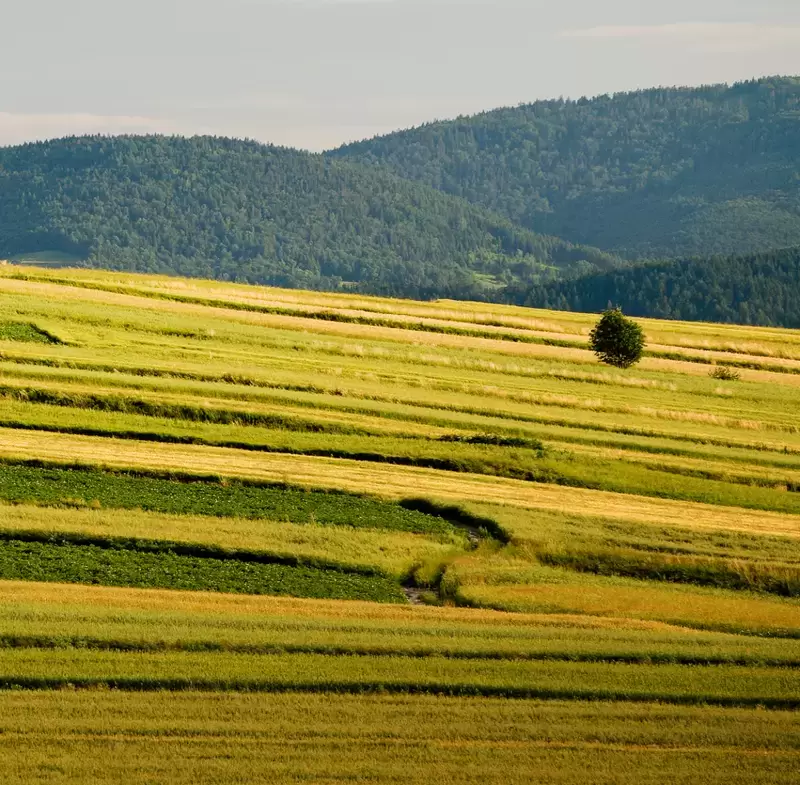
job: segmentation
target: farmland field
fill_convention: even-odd
[[[0,781],[11,783],[155,782],[582,783],[800,783],[800,335],[797,331],[641,320],[649,346],[641,364],[625,372],[600,365],[587,347],[595,316],[472,303],[425,303],[96,271],[0,266]],[[737,370],[735,382],[711,377],[719,365]]]

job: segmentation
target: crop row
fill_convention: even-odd
[[[257,518],[252,519],[170,514],[137,510],[103,509],[96,504],[88,506],[77,500],[66,501],[58,508],[21,504],[0,504],[0,539],[7,539],[123,547],[129,544],[137,550],[166,551],[187,555],[331,568],[360,573],[384,575],[405,581],[422,566],[430,563],[432,569],[466,546],[468,540],[462,534],[429,536],[406,532],[314,523],[295,523]]]
[[[248,653],[306,653],[520,660],[557,660],[580,662],[668,663],[800,667],[800,640],[749,637],[682,629],[661,624],[577,616],[517,615],[441,607],[330,602],[284,598],[196,593],[184,594],[93,586],[0,582],[0,647],[49,648],[85,648],[130,651],[225,651]]]
[[[402,657],[332,656],[309,654],[256,655],[214,652],[165,652],[153,653],[70,650],[8,649],[0,651],[0,686],[45,689],[72,685],[80,687],[104,686],[133,690],[184,690],[201,689],[249,691],[388,692],[581,700],[661,701],[666,703],[735,706],[800,707],[800,682],[794,669],[756,667],[660,665],[486,660],[462,660],[431,657],[416,659]]]
[[[171,376],[136,372],[119,375],[102,368],[82,370],[45,364],[41,367],[8,362],[4,371],[28,384],[83,384],[82,392],[94,392],[93,388],[126,388],[152,392],[173,393],[183,398],[199,396],[254,402],[275,398],[271,390],[283,390],[297,394],[313,392],[339,397],[351,397],[364,400],[405,401],[411,404],[445,408],[453,404],[466,408],[493,405],[498,413],[524,414],[531,405],[588,412],[597,415],[623,415],[751,428],[755,421],[765,430],[796,432],[799,421],[790,411],[781,417],[774,405],[797,399],[796,391],[774,386],[747,384],[740,387],[719,387],[719,383],[698,387],[653,379],[624,378],[609,388],[611,380],[596,371],[583,373],[544,366],[534,376],[522,373],[518,378],[497,372],[474,370],[466,379],[461,368],[435,367],[428,370],[412,365],[412,357],[401,362],[376,356],[373,376],[364,372],[364,360],[343,365],[343,361],[312,356],[288,369],[292,354],[288,349],[270,357],[271,362],[263,371],[273,370],[268,381],[226,374],[209,377],[207,369],[196,363],[198,375],[177,373]],[[149,359],[150,349],[135,348],[134,358],[140,362]]]
[[[528,511],[492,505],[468,505],[464,507],[474,515],[492,518],[513,544],[515,557],[581,572],[732,589],[765,592],[787,597],[800,596],[800,539],[771,536],[768,531],[752,533],[667,527],[647,528],[605,518]]]
[[[12,321],[0,321],[0,340],[30,343],[53,344],[59,343],[58,339],[45,330],[32,323]]]
[[[108,543],[106,548],[93,544],[74,544],[62,539],[59,543],[24,540],[0,540],[0,579],[11,580],[184,590],[202,590],[257,595],[261,594],[340,599],[360,599],[378,602],[406,602],[405,596],[397,582],[385,577],[338,570],[237,559],[223,559],[156,550],[135,550],[135,543]]]
[[[580,573],[541,565],[526,560],[500,554],[490,558],[464,557],[447,570],[441,587],[444,594],[461,604],[513,612],[598,615],[619,618],[654,620],[695,629],[716,630],[745,635],[760,635],[800,639],[800,600],[763,594],[648,580]]]
[[[90,468],[61,468],[22,463],[0,463],[0,500],[15,503],[35,502],[41,504],[146,510],[164,513],[259,519],[409,532],[447,536],[453,533],[452,525],[441,517],[407,508],[389,501],[337,492],[310,491],[279,485],[263,484],[241,480],[204,480],[190,476],[168,478],[133,472],[118,473]]]
[[[794,400],[779,395],[773,400],[754,400],[738,395],[705,394],[700,400],[677,400],[674,392],[663,395],[646,390],[638,400],[628,389],[599,399],[579,390],[559,391],[565,384],[551,378],[540,392],[532,391],[528,383],[497,380],[491,385],[473,383],[463,390],[464,382],[437,381],[438,376],[425,377],[414,383],[382,373],[374,379],[343,378],[341,369],[309,368],[288,373],[285,366],[274,371],[267,387],[143,377],[112,372],[23,371],[6,363],[2,372],[8,375],[4,388],[9,396],[64,405],[92,406],[96,411],[127,411],[183,418],[189,422],[256,423],[308,431],[374,434],[391,430],[419,434],[437,427],[466,428],[474,431],[525,429],[536,426],[564,429],[563,438],[571,431],[584,431],[598,439],[601,433],[636,437],[637,446],[643,439],[671,439],[683,443],[685,448],[697,444],[779,451],[797,449],[800,424],[791,413]]]

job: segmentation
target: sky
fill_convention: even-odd
[[[587,96],[657,86],[731,82],[767,75],[800,75],[800,0],[539,0],[0,0],[4,30],[3,67],[0,71],[0,145],[82,133],[206,133],[241,137],[317,151],[426,122],[546,98]]]

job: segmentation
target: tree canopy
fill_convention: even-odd
[[[69,253],[90,265],[136,271],[170,273],[276,285],[334,289],[343,286],[381,293],[415,297],[494,297],[511,283],[552,280],[566,271],[613,266],[611,256],[517,228],[508,220],[455,198],[381,170],[301,152],[230,139],[203,137],[147,137],[81,137],[0,149],[0,258],[39,252]]]
[[[629,368],[640,360],[645,346],[645,340],[642,328],[631,320],[626,318],[620,308],[612,308],[605,311],[599,321],[590,334],[590,345],[592,349],[602,362],[615,367],[623,369]]]
[[[520,304],[551,309],[596,312],[603,310],[609,302],[621,303],[629,315],[692,321],[703,321],[800,328],[800,247],[760,254],[679,261],[644,265],[547,285],[537,286],[517,293],[513,299]]]
[[[800,178],[796,169],[800,154],[800,78],[770,78],[728,86],[650,90],[577,100],[550,100],[432,124],[340,148],[333,156],[384,167],[404,177],[414,179],[497,212],[527,228],[635,258],[744,253],[800,245]]]

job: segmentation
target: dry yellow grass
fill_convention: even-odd
[[[664,454],[650,455],[636,451],[636,446],[621,448],[599,447],[586,444],[560,443],[554,441],[547,444],[552,447],[560,448],[579,455],[596,457],[605,460],[621,460],[649,466],[655,469],[666,467],[682,470],[700,472],[707,472],[713,475],[739,478],[743,481],[753,479],[776,486],[791,483],[800,484],[800,468],[794,469],[785,467],[761,466],[734,461],[714,460],[705,457],[683,456],[675,456]]]
[[[273,695],[200,693],[152,694],[59,691],[47,693],[8,693],[0,697],[4,731],[0,739],[0,777],[6,785],[46,782],[60,785],[169,783],[173,785],[240,785],[245,782],[338,785],[345,782],[429,785],[433,777],[439,785],[528,785],[533,782],[585,785],[590,771],[592,785],[638,785],[663,782],[701,782],[705,785],[796,785],[800,780],[795,742],[799,722],[797,712],[552,701],[512,701],[429,696]]]
[[[682,586],[674,586],[632,581],[591,579],[584,580],[582,575],[577,581],[554,584],[514,585],[463,584],[459,589],[463,599],[489,607],[528,613],[546,612],[584,614],[642,619],[710,629],[741,630],[770,634],[780,631],[800,636],[800,602]]]
[[[12,581],[0,581],[0,606],[11,608],[36,605],[112,609],[123,611],[169,611],[258,617],[292,617],[338,621],[357,620],[395,623],[404,626],[425,623],[451,623],[485,625],[504,627],[565,627],[590,630],[623,630],[661,632],[678,635],[690,634],[683,629],[654,621],[642,621],[634,619],[593,617],[579,614],[540,614],[510,613],[493,610],[449,607],[390,605],[344,600],[319,600],[152,589],[131,589],[110,587]]]

